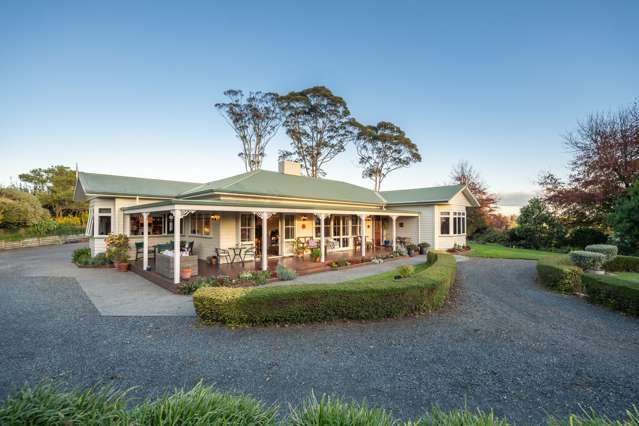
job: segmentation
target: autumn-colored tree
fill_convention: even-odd
[[[291,92],[279,98],[279,103],[284,115],[284,125],[287,134],[291,140],[292,149],[279,151],[279,159],[292,159],[299,162],[306,175],[313,177],[320,177],[325,175],[324,166],[330,161],[345,150],[347,144],[353,139],[355,132],[350,116],[350,112],[344,99],[335,95],[327,87],[317,86],[297,92]]]
[[[246,172],[260,169],[264,158],[267,145],[275,135],[282,122],[282,114],[277,101],[278,97],[277,93],[251,92],[245,97],[241,90],[228,90],[223,93],[228,98],[229,102],[215,104],[215,106],[235,132],[242,144],[242,150],[238,155],[243,160]]]
[[[544,198],[560,216],[565,224],[570,227],[583,226],[594,226],[604,229],[607,225],[607,217],[614,211],[615,203],[628,189],[639,174],[639,105],[636,101],[633,105],[621,109],[615,113],[590,115],[585,121],[578,123],[577,130],[565,136],[565,143],[574,156],[569,165],[571,170],[568,179],[564,182],[552,173],[546,173],[540,177],[539,182],[544,190]]]
[[[489,191],[486,185],[483,181],[478,171],[466,161],[463,160],[454,166],[450,174],[450,178],[453,183],[466,185],[470,191],[475,197],[479,203],[479,207],[471,207],[467,209],[467,235],[471,236],[476,232],[489,226],[489,217],[495,210],[495,205],[498,200],[497,196]]]
[[[413,163],[422,161],[418,147],[408,138],[403,130],[391,122],[380,122],[375,125],[366,126],[353,121],[353,124],[357,130],[356,143],[359,164],[363,167],[362,176],[373,181],[373,187],[374,191],[380,191],[382,182],[391,172],[408,166]]]

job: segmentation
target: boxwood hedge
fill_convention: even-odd
[[[610,275],[583,274],[582,278],[582,282],[586,293],[590,302],[602,305],[634,315],[639,315],[639,287],[635,284],[631,283]]]
[[[639,257],[633,256],[617,256],[612,259],[607,261],[603,266],[606,271],[613,272],[639,272]]]
[[[574,293],[583,291],[581,281],[582,270],[578,267],[572,264],[568,256],[549,256],[538,261],[537,266],[538,275],[541,283],[548,288],[557,291],[564,293]]]
[[[198,289],[192,297],[197,315],[203,323],[215,323],[219,322],[231,325],[261,325],[279,323],[297,323],[343,319],[358,319],[367,320],[397,317],[434,310],[442,305],[455,278],[456,269],[455,260],[451,255],[429,253],[428,262],[417,267],[414,275],[398,280],[394,279],[395,271],[337,284],[275,286],[271,287],[235,288],[212,287]]]

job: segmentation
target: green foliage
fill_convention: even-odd
[[[557,247],[562,247],[565,243],[565,238],[566,232],[560,221],[550,210],[547,204],[539,198],[532,198],[526,206],[522,207],[521,212],[517,220],[518,226],[510,230],[509,240],[519,247],[535,249]]]
[[[295,270],[285,267],[284,265],[278,264],[276,268],[276,272],[278,279],[285,281],[292,280],[296,279],[297,278],[297,274]]]
[[[537,270],[540,282],[546,287],[553,290],[564,293],[576,293],[582,291],[581,277],[583,272],[580,268],[572,264],[568,256],[549,256],[539,260],[537,264]]]
[[[601,231],[595,228],[589,227],[577,227],[571,231],[568,237],[568,243],[571,247],[580,248],[585,247],[589,245],[596,244],[601,244],[606,243],[607,239],[607,235]]]
[[[78,203],[74,201],[75,176],[75,172],[66,166],[57,165],[49,167],[45,169],[40,168],[34,169],[27,173],[20,174],[19,177],[21,181],[26,183],[30,186],[33,193],[44,207],[48,209],[58,218],[65,214],[78,213],[86,208],[84,203]]]
[[[72,262],[76,263],[80,257],[89,257],[91,256],[91,252],[90,248],[86,247],[87,248],[80,248],[73,251],[72,256]]]
[[[97,425],[127,424],[126,399],[126,392],[115,392],[112,388],[104,387],[100,388],[96,387],[83,390],[77,389],[64,390],[61,386],[48,383],[43,383],[32,388],[26,387],[11,395],[0,405],[0,425],[50,425],[54,426],[79,425],[84,425],[88,426]]]
[[[617,256],[618,252],[618,248],[614,245],[600,244],[593,244],[585,247],[585,251],[600,253],[606,256],[606,260],[610,260]]]
[[[129,258],[129,238],[124,234],[110,234],[105,238],[107,258],[115,263],[124,263],[128,262]]]
[[[57,227],[56,223],[52,218],[47,218],[39,221],[34,224],[33,227],[34,232],[40,237],[54,233]]]
[[[77,265],[88,266],[104,266],[110,263],[110,261],[107,257],[105,253],[99,253],[92,258],[91,253],[89,248],[81,248],[73,251],[72,257],[72,262]]]
[[[266,407],[262,402],[246,396],[217,392],[210,387],[198,384],[189,391],[180,390],[154,401],[147,401],[132,410],[130,418],[132,423],[140,425],[186,425],[219,426],[233,425],[242,426],[257,426],[276,425],[277,407]]]
[[[311,258],[316,259],[321,257],[321,249],[319,248],[316,248],[312,249],[310,254]]]
[[[13,188],[0,188],[0,228],[4,228],[15,229],[23,227],[30,227],[50,217],[48,211],[42,208],[38,199],[34,196],[26,192]]]
[[[627,190],[626,194],[617,201],[614,211],[609,217],[609,222],[622,244],[623,251],[627,253],[639,253],[639,178],[637,178],[632,186]]]
[[[588,295],[588,300],[593,303],[603,305],[633,315],[639,315],[639,286],[635,283],[618,278],[614,276],[606,275],[584,274],[582,278],[585,293]]]
[[[375,191],[380,191],[382,182],[388,174],[398,169],[407,167],[413,163],[420,162],[422,158],[416,145],[408,138],[403,130],[391,122],[380,122],[375,125],[365,126],[353,120],[352,124],[357,131],[356,136],[356,147],[359,165],[363,167],[362,177],[373,181]]]
[[[324,166],[330,161],[345,150],[346,146],[354,137],[354,130],[351,124],[350,112],[344,99],[335,95],[327,87],[317,86],[297,92],[291,92],[286,95],[279,97],[278,101],[284,116],[283,126],[291,140],[291,150],[280,151],[279,155],[280,159],[292,159],[300,163],[307,176],[320,177],[325,175]]]
[[[470,243],[471,252],[464,252],[464,256],[486,258],[516,259],[533,260],[538,260],[550,256],[556,256],[558,252],[507,247],[497,244],[486,244]]]
[[[639,257],[631,256],[617,256],[612,259],[607,261],[603,266],[604,270],[611,272],[619,271],[632,272],[639,272]]]
[[[399,281],[394,280],[394,271],[337,284],[307,285],[295,285],[272,287],[234,288],[201,288],[193,296],[193,301],[198,317],[205,323],[221,322],[232,325],[253,325],[283,323],[296,323],[342,319],[377,319],[402,316],[434,310],[442,305],[454,280],[456,267],[454,258],[450,255],[429,253],[429,258],[433,265],[423,264],[418,266],[415,274]]]
[[[404,265],[400,265],[397,269],[397,274],[403,278],[406,278],[415,274],[415,268],[413,265],[407,264],[402,264]]]
[[[490,243],[500,244],[504,245],[510,243],[509,235],[508,231],[501,230],[493,228],[485,228],[480,231],[475,233],[472,238],[473,241],[479,243],[483,244]]]
[[[571,262],[582,269],[588,271],[598,271],[602,270],[603,265],[606,260],[606,255],[599,253],[591,251],[585,251],[580,250],[576,251],[571,251],[569,255]]]
[[[368,426],[372,425],[379,426],[392,426],[399,424],[392,416],[390,412],[380,408],[371,408],[365,403],[359,404],[355,402],[347,403],[335,398],[328,396],[322,396],[319,400],[312,394],[300,407],[291,409],[290,418],[288,424],[292,426],[314,426],[329,425]]]
[[[509,426],[508,420],[496,416],[491,412],[484,412],[478,409],[474,412],[465,409],[461,410],[444,411],[438,407],[433,407],[429,413],[414,423],[409,423],[405,426],[495,426]]]

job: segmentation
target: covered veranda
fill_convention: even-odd
[[[207,214],[219,221],[214,232],[211,228],[208,239],[198,255],[198,275],[235,275],[244,271],[265,270],[275,270],[277,264],[282,264],[303,274],[326,270],[326,263],[343,258],[356,259],[383,255],[397,249],[397,218],[402,217],[417,217],[419,213],[369,208],[356,208],[346,206],[284,205],[280,203],[228,200],[184,200],[180,199],[123,208],[124,216],[141,215],[143,222],[143,245],[141,262],[135,265],[141,271],[148,272],[154,269],[155,260],[149,256],[149,215],[163,212],[172,215],[172,253],[182,253],[182,241],[189,236],[182,228],[184,218],[199,213]],[[273,238],[269,233],[269,219],[276,215],[293,216],[293,224],[285,223],[289,227],[298,227],[296,217],[313,216],[314,235],[309,238],[316,243],[322,255],[318,262],[313,262],[307,251],[300,256],[279,252],[275,255],[269,255],[269,245]],[[252,225],[254,236],[248,246],[253,246],[252,257],[238,262],[222,262],[218,257],[214,263],[205,260],[216,253],[216,249],[230,249],[229,240],[235,247],[245,244],[231,237],[243,231],[239,222],[227,226],[224,220],[233,221],[234,215],[252,215],[255,221]],[[180,283],[182,255],[172,255],[172,278],[173,284]],[[382,233],[375,230],[376,223],[386,223],[390,238],[382,242]],[[332,234],[334,229],[341,229],[344,234],[339,248],[330,247],[336,242]],[[345,226],[338,218],[350,217],[355,218]],[[350,233],[357,224],[358,236]],[[283,230],[283,237],[287,237],[287,230]]]

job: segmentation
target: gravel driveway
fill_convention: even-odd
[[[615,415],[639,400],[639,320],[594,306],[574,297],[562,296],[544,290],[536,284],[534,262],[472,259],[458,264],[459,272],[453,301],[443,310],[431,316],[376,322],[351,322],[275,328],[237,329],[199,326],[192,317],[102,317],[73,278],[50,276],[35,263],[32,268],[43,277],[17,266],[19,258],[33,255],[33,249],[0,256],[0,400],[24,383],[50,377],[85,386],[99,381],[125,387],[140,385],[138,395],[152,395],[177,386],[191,386],[201,379],[223,390],[243,391],[269,402],[295,403],[311,392],[329,393],[386,407],[402,418],[417,416],[434,403],[446,408],[469,406],[490,409],[524,423],[540,421],[548,413],[560,415],[578,410],[579,403]],[[52,254],[64,247],[36,250],[50,250]]]

